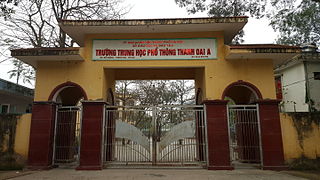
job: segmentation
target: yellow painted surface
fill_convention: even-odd
[[[89,100],[105,99],[107,89],[110,88],[114,89],[114,80],[123,78],[142,79],[154,79],[158,78],[167,79],[196,79],[196,87],[201,87],[203,92],[203,99],[213,100],[214,99],[220,99],[225,88],[230,84],[239,80],[247,81],[258,87],[264,98],[275,99],[275,93],[272,60],[233,60],[231,61],[225,60],[226,49],[222,32],[193,32],[191,33],[164,33],[154,34],[150,33],[142,34],[90,34],[85,37],[85,46],[81,51],[86,60],[82,62],[69,62],[65,61],[47,62],[39,62],[37,69],[37,75],[35,97],[35,101],[47,101],[50,94],[54,88],[60,84],[71,81],[80,85],[86,92]],[[217,39],[218,58],[214,60],[120,60],[92,61],[91,58],[92,39],[135,39],[168,38],[205,38],[207,37],[213,37]],[[160,68],[169,71],[161,73],[151,70]],[[189,72],[183,70],[183,68],[193,69],[194,74],[191,76]],[[123,69],[134,68],[128,71]],[[172,68],[177,69],[175,72]],[[158,77],[154,73],[158,73]]]
[[[308,158],[314,159],[318,157],[320,157],[320,127],[313,123],[312,126],[312,130],[311,132],[307,134],[307,138],[304,139],[303,143],[304,151],[304,155]]]
[[[320,133],[319,126],[313,123],[312,126],[312,130],[307,133],[304,137],[302,142],[300,146],[299,142],[298,135],[296,127],[295,128],[292,118],[288,115],[280,113],[281,124],[282,134],[285,160],[295,159],[296,158],[300,158],[302,155],[308,158],[313,159],[320,157]]]
[[[21,155],[25,158],[27,158],[28,154],[29,144],[30,128],[31,122],[31,114],[23,114],[17,122],[16,131],[15,141],[14,150],[17,153]]]

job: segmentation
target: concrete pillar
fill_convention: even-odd
[[[207,124],[208,156],[208,170],[232,170],[233,168],[230,163],[230,156],[229,141],[228,132],[227,109],[227,101],[223,100],[208,100],[204,102],[206,108]]]
[[[103,165],[102,153],[103,147],[103,123],[105,108],[105,102],[99,101],[82,101],[83,110],[82,119],[81,135],[80,158],[80,164],[77,168],[77,170],[101,170]]]
[[[284,170],[288,168],[284,164],[284,159],[283,146],[281,129],[280,120],[279,110],[278,106],[279,100],[258,100],[259,108],[260,123],[261,131],[261,136],[262,152],[263,156],[262,161],[263,166],[262,168],[266,170]]]
[[[48,101],[42,102],[35,102],[33,103],[30,133],[29,149],[27,166],[31,169],[47,169],[52,167],[53,148],[54,130],[56,110],[56,103]]]

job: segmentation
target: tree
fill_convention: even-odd
[[[124,8],[120,7],[121,0],[21,0],[13,10],[15,13],[0,22],[1,27],[0,42],[8,42],[5,47],[9,49],[15,48],[36,47],[70,47],[74,46],[74,42],[67,35],[64,31],[62,31],[58,25],[58,21],[61,19],[75,19],[79,20],[96,19],[118,19],[128,11]],[[17,78],[24,76],[21,73]],[[14,63],[14,65],[18,65],[20,63]],[[21,68],[17,67],[14,70]],[[14,71],[9,72],[13,73]]]
[[[236,16],[240,16],[249,15],[253,17],[259,18],[263,17],[265,10],[267,0],[213,0],[209,2],[206,0],[175,0],[176,3],[181,7],[186,7],[188,12],[193,14],[200,11],[200,12],[207,11],[209,16],[219,17]],[[243,30],[241,30],[238,35],[234,38],[233,43],[239,43],[243,42],[243,38],[244,34]]]
[[[174,91],[176,96],[177,96],[176,101],[177,101],[176,103],[181,105],[190,104],[195,104],[195,88],[191,81],[187,80],[177,80],[175,81],[170,81],[170,88]]]
[[[226,16],[235,16],[250,15],[251,17],[260,18],[264,16],[268,17],[270,21],[270,25],[277,31],[280,33],[277,42],[281,44],[298,45],[305,43],[316,43],[319,47],[320,43],[320,4],[320,0],[212,0],[209,2],[206,0],[174,0],[181,7],[186,7],[189,13],[195,13],[201,11],[208,11],[208,15],[217,17]],[[243,42],[242,38],[243,36],[243,31],[239,31],[241,32],[234,38],[233,43]]]
[[[195,99],[194,92],[194,86],[192,82],[187,80],[144,80],[140,81],[117,81],[116,86],[116,97],[121,100],[123,105],[128,105],[128,101],[132,100],[136,101],[136,104],[141,105],[149,106],[164,105],[170,105],[174,104],[181,105],[190,104],[194,104]]]
[[[268,15],[271,21],[270,25],[271,24],[274,29],[279,31],[280,35],[278,38],[277,42],[283,44],[296,45],[300,45],[304,43],[316,43],[319,47],[320,43],[320,0],[314,0],[313,1],[307,0],[303,0],[300,2],[296,0],[289,1],[281,0],[273,0],[272,5],[274,8]]]
[[[120,80],[122,81],[117,81],[116,86],[116,98],[122,102],[121,106],[122,105],[124,106],[128,105],[129,100],[132,99],[136,99],[137,94],[134,91],[133,86],[135,83],[135,81],[125,80]],[[118,105],[120,105],[119,103]]]
[[[75,19],[79,20],[98,19],[117,19],[127,12],[125,8],[119,7],[121,0],[22,0],[15,9],[15,13],[6,21],[2,21],[1,24],[6,29],[2,32],[3,38],[8,38],[13,41],[16,46],[25,47],[67,47],[74,46],[74,44],[64,31],[59,28],[58,23],[59,19]]]
[[[195,104],[195,98],[194,85],[191,81],[185,80],[143,80],[141,81],[117,81],[116,86],[116,98],[121,100],[123,105],[130,105],[129,101],[134,100],[136,105],[141,106],[139,110],[131,111],[125,108],[121,113],[121,117],[123,121],[129,120],[131,124],[142,129],[149,129],[152,125],[152,116],[150,113],[152,110],[153,106],[166,105],[178,105]],[[194,113],[191,111],[174,111],[177,109],[169,109],[172,107],[168,106],[169,107],[163,107],[160,112],[158,110],[157,117],[162,120],[157,122],[157,131],[158,135],[165,132],[162,129],[165,124],[175,124],[180,123],[183,117],[194,117]],[[145,131],[146,136],[150,137],[150,131]]]
[[[34,73],[35,73],[34,69],[30,66],[29,66],[21,61],[16,59],[12,59],[12,62],[15,68],[9,71],[8,72],[10,76],[10,79],[14,77],[16,77],[16,84],[19,84],[19,80],[22,78],[23,83],[27,83],[31,84],[35,77]]]

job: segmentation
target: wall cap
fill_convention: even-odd
[[[57,103],[53,101],[35,101],[34,100],[33,105],[57,105]]]
[[[281,101],[282,100],[274,99],[265,99],[261,100],[257,100],[256,103],[260,105],[278,105]]]
[[[221,100],[217,99],[215,100],[205,100],[201,103],[203,104],[208,105],[227,105],[228,101],[229,100]]]
[[[104,101],[98,100],[83,100],[85,101],[81,101],[82,105],[106,105],[108,104]]]

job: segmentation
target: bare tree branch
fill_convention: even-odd
[[[15,13],[10,16],[0,20],[1,31],[0,32],[0,42],[5,42],[5,40],[9,40],[3,48],[10,49],[14,48],[37,47],[64,47],[73,46],[74,42],[67,35],[58,25],[58,19],[78,19],[82,20],[93,19],[118,19],[122,15],[128,12],[124,7],[121,7],[122,0],[21,0],[14,9]],[[27,72],[30,69],[17,63],[12,63],[20,67],[11,72],[12,76],[19,78],[22,76],[32,77],[26,74],[15,72],[24,68]],[[3,62],[7,60],[1,60],[0,62]],[[31,72],[28,74],[35,74]]]

